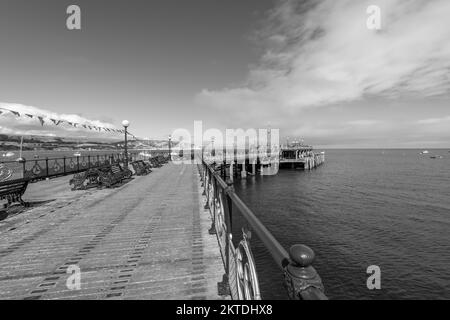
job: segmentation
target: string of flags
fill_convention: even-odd
[[[65,120],[60,120],[26,113],[20,113],[16,111],[0,107],[0,115],[9,113],[15,115],[13,116],[20,117],[25,116],[29,118],[34,118],[38,119],[42,127],[49,120],[53,123],[53,124],[57,126],[63,123],[65,123],[73,127],[78,128],[82,127],[82,128],[101,132],[101,131],[113,133],[125,133],[125,131],[121,129],[110,128],[98,126],[95,126],[91,124],[82,124]]]

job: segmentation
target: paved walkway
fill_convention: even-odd
[[[196,166],[168,164],[143,177],[137,177],[119,188],[69,192],[68,177],[32,184],[23,198],[34,201],[55,199],[0,222],[0,299],[223,299],[217,295],[217,283],[221,281],[224,272],[216,237],[207,233],[211,223],[210,215],[202,209],[198,175]],[[81,269],[81,287],[78,291],[68,289],[67,282],[70,277],[66,270],[73,264]]]

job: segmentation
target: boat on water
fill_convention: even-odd
[[[434,155],[429,157],[432,159],[441,159],[444,157],[440,155]]]
[[[427,150],[425,150],[419,153],[422,155],[429,154],[429,151]]]
[[[81,153],[79,152],[77,152],[73,154],[75,157],[80,157],[81,155]]]

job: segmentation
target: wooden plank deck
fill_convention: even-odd
[[[32,184],[24,197],[25,200],[53,200],[0,222],[0,299],[224,299],[217,294],[217,283],[221,281],[224,271],[216,237],[207,233],[212,219],[203,209],[196,166],[168,164],[146,176],[138,177],[120,187],[113,189],[79,191],[69,192],[68,177]],[[66,271],[69,265],[78,265],[81,271],[81,289],[71,291],[65,283],[70,275]]]

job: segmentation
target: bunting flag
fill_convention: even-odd
[[[61,120],[51,119],[50,119],[55,125],[59,125],[62,121]]]
[[[36,117],[38,118],[41,124],[42,127],[44,125],[44,121],[43,117],[40,116]]]
[[[93,130],[95,130],[101,132],[102,130],[106,132],[123,133],[126,131],[122,130],[97,126],[92,126],[90,125],[71,122],[64,120],[57,120],[52,118],[48,119],[55,125],[58,126],[60,123],[65,122],[71,126],[77,128],[80,126],[86,129]],[[27,113],[23,113],[22,115],[24,115],[28,117],[29,118],[37,118],[42,126],[44,126],[45,122],[45,117],[43,116],[39,116]],[[8,112],[16,116],[17,117],[21,117],[20,113],[16,111],[0,107],[0,115],[5,114]]]

